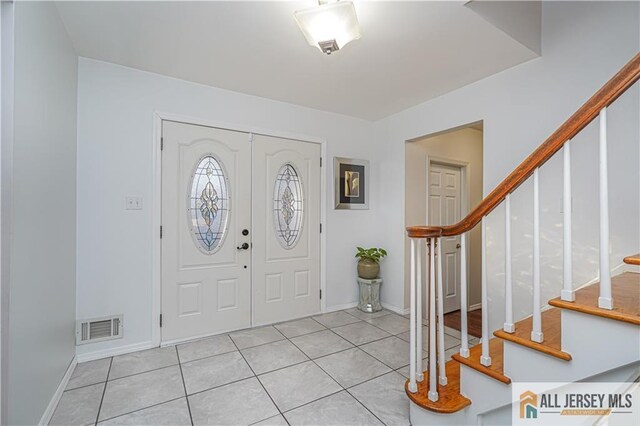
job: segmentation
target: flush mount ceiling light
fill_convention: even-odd
[[[326,54],[330,54],[340,49],[353,40],[359,39],[361,36],[359,25],[353,3],[350,1],[341,1],[319,0],[319,6],[312,8],[294,12],[294,16],[309,45],[317,47]]]

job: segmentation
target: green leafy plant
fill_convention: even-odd
[[[355,257],[361,259],[368,259],[378,263],[380,262],[381,258],[387,256],[387,252],[382,248],[374,248],[376,247],[365,249],[361,247],[357,247],[357,252]]]

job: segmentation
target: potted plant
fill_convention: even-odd
[[[357,247],[357,252],[355,257],[359,259],[357,266],[357,271],[360,278],[371,280],[377,278],[379,274],[380,268],[379,262],[383,257],[387,256],[386,250],[379,248],[371,248],[365,249],[361,247]]]

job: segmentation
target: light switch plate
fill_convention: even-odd
[[[126,207],[125,205],[126,210],[142,210],[142,197],[136,196],[127,196],[126,199]]]

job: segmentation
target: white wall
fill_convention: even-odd
[[[403,251],[405,222],[404,217],[404,141],[478,121],[484,120],[484,189],[485,195],[639,50],[639,3],[603,3],[545,2],[543,6],[543,56],[375,123],[222,90],[82,58],[79,65],[78,186],[78,267],[77,318],[83,318],[121,313],[125,315],[125,339],[78,347],[79,355],[151,345],[152,244],[159,230],[152,228],[153,162],[152,120],[154,110],[208,119],[242,128],[257,127],[326,138],[325,178],[327,201],[326,222],[327,307],[336,308],[356,302],[354,245],[383,246],[391,253],[382,263],[382,302],[388,306],[404,308]],[[639,196],[628,184],[638,181],[638,88],[631,90],[610,111],[611,212],[612,266],[640,248]],[[597,219],[596,132],[592,124],[574,143],[574,210],[574,258],[576,284],[584,283],[597,275]],[[558,159],[554,159],[542,169],[542,277],[545,299],[558,295],[560,287],[561,255],[561,179]],[[371,160],[371,207],[369,211],[337,211],[332,209],[332,159],[335,155]],[[532,200],[529,182],[513,197],[514,275],[517,295],[516,316],[530,312],[530,285]],[[502,206],[488,220],[490,298],[493,304],[490,316],[494,329],[502,324],[503,225]],[[124,211],[124,197],[139,194],[145,199],[143,211]]]
[[[326,299],[328,310],[357,302],[354,250],[357,245],[371,246],[386,245],[381,235],[378,216],[382,201],[375,188],[379,186],[381,162],[377,154],[372,126],[370,122],[209,87],[97,61],[81,58],[79,65],[78,166],[78,279],[77,318],[85,318],[114,314],[124,314],[124,339],[78,347],[79,355],[150,344],[152,337],[152,244],[156,241],[158,230],[152,227],[152,214],[154,182],[153,169],[153,114],[156,110],[211,120],[242,128],[262,128],[327,139],[327,153],[324,164],[327,204],[325,229],[327,242],[327,282]],[[372,185],[370,211],[333,210],[333,193],[332,160],[334,156],[354,157],[370,160]],[[403,306],[402,295],[391,291],[394,287],[385,283],[382,296],[384,302],[397,306]],[[140,211],[124,211],[124,200],[127,195],[143,196],[144,209]],[[396,250],[388,258],[402,259],[402,250]]]
[[[375,123],[375,134],[379,135],[381,155],[385,160],[381,168],[380,189],[389,205],[404,205],[403,195],[404,175],[404,141],[482,120],[484,124],[484,195],[493,188],[639,50],[639,4],[635,2],[544,2],[543,7],[543,56]],[[639,154],[639,91],[638,85],[619,99],[609,112],[609,130],[611,253],[612,267],[620,263],[625,255],[638,252],[640,247],[639,198],[637,187],[640,177]],[[588,127],[574,142],[573,157],[574,252],[575,284],[582,284],[597,276],[598,240],[597,123]],[[562,216],[560,212],[562,196],[561,157],[553,159],[541,169],[542,271],[543,296],[545,300],[558,295],[561,285],[562,247]],[[521,187],[512,199],[513,269],[516,301],[514,314],[520,317],[531,311],[532,192],[530,180]],[[503,322],[504,226],[503,209],[501,205],[488,219],[488,272],[491,307],[489,317],[493,329],[499,328]],[[401,252],[404,246],[404,212],[400,209],[389,209],[382,212],[385,225],[383,239],[392,252]],[[403,261],[394,257],[385,266],[387,275],[402,278]]]
[[[9,362],[9,403],[8,424],[38,424],[75,353],[76,209],[76,138],[77,58],[54,4],[18,2],[15,8],[15,78],[12,217],[10,263]]]
[[[414,224],[425,223],[428,209],[427,166],[428,157],[439,159],[453,160],[467,163],[466,171],[469,175],[469,179],[462,178],[463,191],[467,191],[468,200],[463,200],[462,212],[467,212],[481,202],[483,195],[482,183],[483,179],[483,154],[482,131],[471,128],[466,128],[405,143],[405,222]],[[468,277],[469,282],[468,301],[468,307],[481,303],[481,238],[480,227],[470,232],[468,240],[469,253],[468,258],[469,262]],[[405,306],[410,306],[410,242],[407,237],[405,247],[405,292],[404,296]]]

